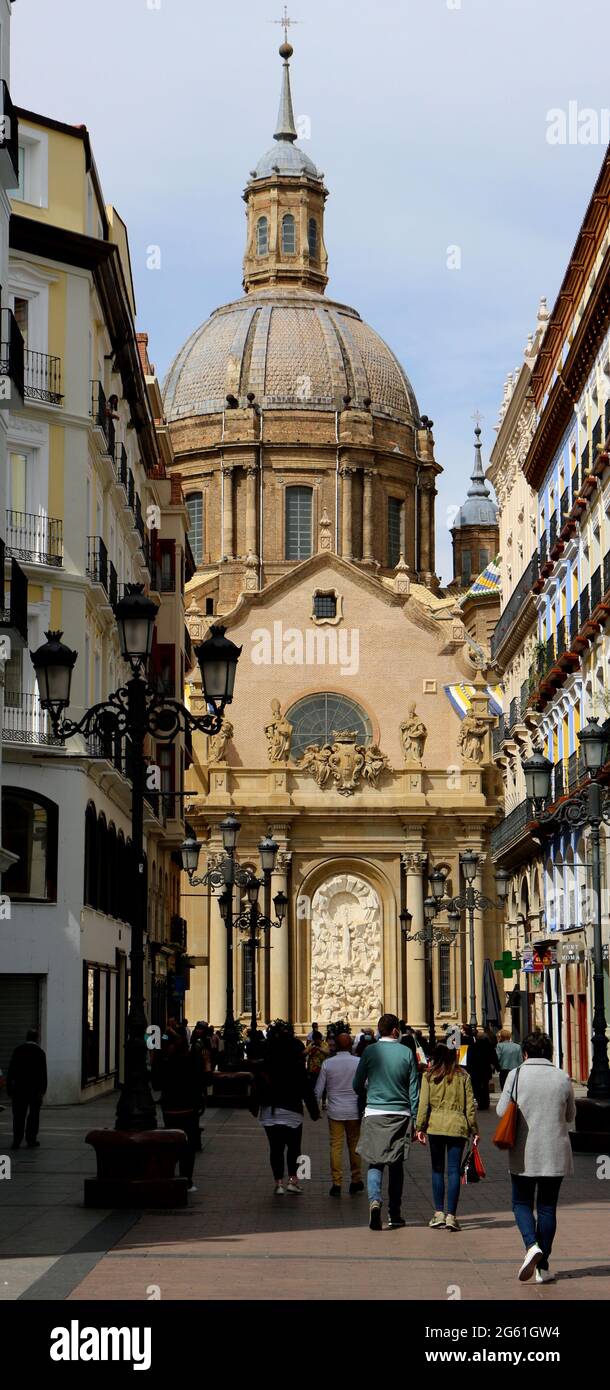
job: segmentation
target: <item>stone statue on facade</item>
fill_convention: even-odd
[[[311,1012],[325,1023],[338,1016],[348,1016],[360,1022],[376,1019],[382,1010],[381,990],[381,910],[378,896],[374,889],[357,875],[347,873],[333,876],[315,892],[312,902],[311,933]]]
[[[458,736],[458,748],[465,762],[482,763],[484,752],[484,743],[487,731],[487,722],[470,711],[463,719]]]
[[[226,758],[227,747],[233,736],[234,730],[233,723],[224,715],[220,730],[213,736],[209,740],[208,762],[211,764],[224,762]]]
[[[293,726],[290,722],[281,715],[280,700],[275,699],[271,701],[272,718],[265,727],[265,735],[267,740],[269,761],[275,763],[287,761],[289,757]]]
[[[407,718],[400,726],[400,732],[404,756],[407,763],[416,763],[421,764],[428,732],[426,726],[417,714],[415,702],[409,706]]]

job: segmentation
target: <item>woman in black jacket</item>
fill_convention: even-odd
[[[312,1084],[306,1072],[303,1045],[295,1038],[291,1024],[281,1022],[269,1028],[263,1060],[256,1067],[253,1082],[253,1099],[269,1142],[271,1167],[275,1181],[275,1195],[300,1195],[304,1191],[298,1180],[298,1161],[301,1149],[304,1102],[312,1119],[317,1121],[320,1115]],[[288,1182],[284,1186],[284,1172],[285,1160],[288,1172]]]

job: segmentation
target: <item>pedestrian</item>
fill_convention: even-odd
[[[317,1029],[311,1036],[305,1047],[306,1069],[313,1087],[316,1085],[323,1063],[330,1054],[330,1050],[327,1043],[325,1043],[321,1032]]]
[[[439,1043],[432,1054],[429,1070],[423,1075],[416,1124],[416,1136],[419,1142],[425,1144],[428,1136],[432,1169],[432,1182],[434,1213],[429,1225],[433,1228],[445,1227],[452,1231],[460,1231],[457,1213],[460,1190],[461,1162],[466,1141],[472,1135],[478,1143],[478,1129],[472,1084],[469,1075],[459,1067],[457,1051]],[[445,1216],[445,1161],[447,1165],[447,1213]]]
[[[166,1053],[161,1058],[159,1070],[159,1088],[161,1092],[161,1105],[165,1128],[183,1130],[187,1140],[186,1149],[182,1150],[179,1161],[180,1176],[188,1178],[188,1192],[194,1193],[198,1190],[193,1183],[194,1162],[199,1138],[199,1117],[205,1106],[204,1094],[205,1078],[202,1056],[197,1047],[190,1050],[184,1033],[169,1034]]]
[[[475,1031],[469,1030],[472,1037],[468,1047],[466,1064],[472,1083],[475,1099],[479,1110],[489,1110],[490,1101],[489,1086],[494,1071],[499,1069],[495,1046],[485,1034],[481,1028]]]
[[[514,1145],[507,1151],[512,1185],[512,1204],[515,1220],[524,1242],[526,1253],[517,1275],[521,1282],[529,1280],[535,1272],[535,1283],[554,1282],[554,1277],[548,1268],[557,1222],[557,1205],[563,1177],[573,1173],[573,1161],[568,1127],[575,1117],[575,1101],[571,1078],[553,1064],[553,1045],[549,1036],[537,1029],[523,1040],[523,1065],[510,1071],[496,1108],[498,1116],[504,1115],[513,1099],[517,1106],[517,1125]]]
[[[254,1065],[251,1107],[265,1130],[269,1145],[271,1166],[275,1182],[274,1195],[301,1195],[303,1190],[298,1177],[298,1161],[301,1150],[303,1115],[303,1101],[313,1121],[320,1118],[320,1112],[312,1085],[306,1071],[303,1046],[294,1036],[292,1025],[280,1020],[269,1026],[263,1058]],[[285,1163],[288,1171],[288,1183],[284,1184]]]
[[[367,1047],[368,1047],[375,1042],[372,1030],[361,1032],[358,1042],[352,1050],[354,1055],[359,1058],[362,1056]]]
[[[310,1032],[307,1034],[306,1041],[309,1042],[313,1041],[317,1034],[321,1035],[319,1025],[317,1021],[312,1021],[311,1028]]]
[[[12,1103],[13,1125],[13,1149],[19,1148],[25,1134],[27,1147],[32,1149],[40,1146],[37,1136],[39,1131],[40,1111],[47,1088],[47,1071],[46,1056],[39,1043],[38,1030],[32,1029],[26,1033],[26,1041],[15,1048],[10,1061],[6,1081],[7,1093]]]
[[[360,1160],[357,1149],[361,1126],[358,1101],[352,1083],[359,1065],[359,1058],[351,1053],[352,1036],[343,1032],[337,1038],[337,1055],[324,1060],[315,1086],[316,1098],[320,1104],[326,1094],[330,1144],[330,1162],[332,1183],[329,1196],[336,1198],[341,1198],[344,1141],[347,1141],[350,1163],[351,1179],[349,1189],[350,1196],[364,1191]]]
[[[417,1068],[410,1049],[400,1046],[399,1019],[394,1015],[386,1012],[380,1019],[378,1025],[379,1041],[364,1051],[352,1083],[355,1091],[366,1102],[358,1151],[369,1164],[367,1179],[370,1230],[382,1230],[382,1189],[384,1168],[388,1167],[389,1201],[389,1229],[405,1226],[401,1211],[404,1170],[405,1149],[411,1117],[417,1114],[419,1089]]]
[[[521,1065],[523,1058],[521,1045],[517,1042],[512,1040],[510,1029],[505,1028],[500,1031],[500,1037],[496,1047],[499,1069],[500,1090],[503,1090],[509,1072]]]

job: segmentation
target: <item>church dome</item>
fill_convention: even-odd
[[[301,288],[298,292],[260,291],[216,310],[185,344],[170,367],[164,386],[165,410],[168,421],[216,413],[223,410],[230,394],[245,408],[249,392],[263,409],[288,409],[343,410],[346,395],[354,408],[371,409],[371,413],[418,425],[419,412],[413,389],[399,362],[383,339],[351,308]]]
[[[282,175],[297,175],[306,174],[319,181],[322,177],[311,158],[297,145],[286,141],[278,142],[261,157],[251,175],[252,179],[267,178],[277,174]]]

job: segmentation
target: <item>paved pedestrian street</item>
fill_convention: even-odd
[[[113,1124],[113,1097],[84,1106],[43,1110],[40,1150],[12,1153],[12,1180],[0,1183],[0,1298],[35,1300],[275,1300],[306,1299],[515,1300],[519,1302],[606,1299],[610,1296],[610,1182],[596,1178],[595,1155],[575,1155],[575,1177],[564,1182],[553,1262],[558,1282],[544,1287],[516,1282],[522,1249],[512,1216],[505,1156],[492,1148],[489,1136],[495,1124],[494,1110],[480,1116],[486,1181],[461,1191],[459,1234],[427,1228],[431,1205],[428,1150],[413,1145],[407,1167],[403,1206],[406,1229],[376,1233],[367,1230],[367,1196],[348,1197],[346,1175],[342,1200],[330,1199],[327,1121],[305,1121],[303,1149],[312,1166],[303,1197],[274,1197],[265,1134],[246,1110],[209,1110],[205,1114],[203,1152],[197,1156],[194,1180],[198,1189],[185,1211],[135,1213],[86,1210],[82,1205],[82,1178],[94,1172],[94,1156],[83,1140],[88,1128]],[[10,1152],[9,1111],[0,1114],[0,1153]]]

